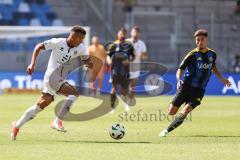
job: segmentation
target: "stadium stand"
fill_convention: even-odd
[[[223,71],[231,71],[231,61],[240,50],[240,16],[235,13],[238,0],[158,0],[134,0],[134,4],[131,11],[131,18],[129,23],[126,19],[127,15],[125,7],[125,0],[71,0],[66,1],[64,0],[0,0],[0,25],[28,25],[37,26],[41,25],[46,26],[73,25],[78,24],[91,27],[91,35],[95,35],[99,36],[102,42],[107,42],[114,39],[115,32],[124,25],[125,26],[139,25],[142,31],[141,39],[145,41],[148,47],[149,59],[165,64],[170,70],[174,71],[182,58],[183,58],[187,51],[194,47],[193,39],[192,35],[197,28],[204,28],[208,30],[210,35],[209,39],[210,43],[210,47],[214,48],[218,54],[218,64]],[[9,51],[20,50],[23,48],[9,41],[4,41],[0,50]],[[39,40],[35,40],[23,47],[27,52],[31,52],[33,45]]]
[[[0,0],[0,25],[5,26],[52,26],[64,26],[64,24],[62,20],[57,17],[57,16],[52,9],[50,5],[45,2],[45,0]],[[40,41],[41,39],[32,40],[28,42],[28,43],[24,45],[20,44],[18,40],[16,39],[1,39],[0,47],[0,51],[2,52],[15,53],[23,52],[23,50],[26,52],[31,52],[36,44],[36,43]]]
[[[56,14],[52,11],[51,6],[46,3],[45,0],[1,0],[0,3],[0,12],[2,16],[1,15],[0,21],[0,25],[19,25],[23,26],[34,25],[40,26],[40,25],[44,26],[48,26],[52,25],[55,20],[61,21],[61,20],[57,18]],[[55,21],[54,25],[58,24],[59,25],[64,25],[63,21],[61,22],[56,23]]]
[[[230,62],[234,55],[239,52],[240,48],[238,43],[240,39],[240,18],[234,14],[236,7],[236,0],[170,0],[135,0],[132,11],[134,23],[140,26],[142,30],[142,39],[146,41],[149,51],[150,59],[163,63],[168,66],[171,70],[175,70],[178,63],[190,48],[194,47],[193,39],[192,35],[197,28],[206,28],[210,34],[210,47],[214,48],[219,54],[218,63],[223,70],[228,71],[231,67]],[[113,34],[120,27],[126,23],[126,19],[125,0],[117,0],[113,1],[107,0],[100,1],[92,0],[83,0],[79,1],[71,0],[67,3],[63,0],[58,0],[58,4],[55,0],[46,0],[50,5],[51,3],[53,9],[66,24],[70,25],[78,23],[91,26],[91,33],[94,35],[98,35],[104,42],[113,39]],[[109,20],[108,14],[113,15],[113,18]],[[109,2],[113,9],[108,9]],[[70,12],[61,12],[64,10],[68,10]]]

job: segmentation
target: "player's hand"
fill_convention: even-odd
[[[222,83],[226,86],[228,87],[231,86],[231,82],[227,79],[222,79]]]
[[[35,65],[34,64],[30,64],[27,68],[26,72],[30,75],[32,75],[32,73],[33,73],[35,69]]]
[[[183,85],[184,82],[181,80],[180,79],[177,83],[177,88],[178,90],[180,86]]]

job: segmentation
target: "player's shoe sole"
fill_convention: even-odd
[[[11,136],[10,134],[11,140],[16,140],[17,135],[19,131],[19,129],[15,127],[16,122],[15,121],[11,123],[13,124],[11,125],[12,129]]]

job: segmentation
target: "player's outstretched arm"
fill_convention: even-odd
[[[176,78],[178,82],[179,80],[180,82],[181,78],[183,71],[182,69],[178,69],[176,73]]]
[[[33,73],[35,68],[36,60],[41,50],[45,49],[45,47],[43,43],[41,43],[37,45],[36,46],[33,52],[31,62],[29,66],[27,68],[27,72],[29,75],[33,75],[31,74]]]
[[[212,69],[213,73],[217,76],[224,85],[229,86],[231,85],[230,81],[227,79],[225,79],[219,71],[217,67],[215,65]]]

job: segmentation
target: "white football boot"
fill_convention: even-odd
[[[166,136],[169,132],[165,129],[158,135],[161,137],[166,137]]]
[[[51,125],[52,130],[53,129],[57,129],[55,130],[62,132],[67,132],[67,130],[65,130],[62,124],[62,122],[59,118],[58,120],[54,120]]]

